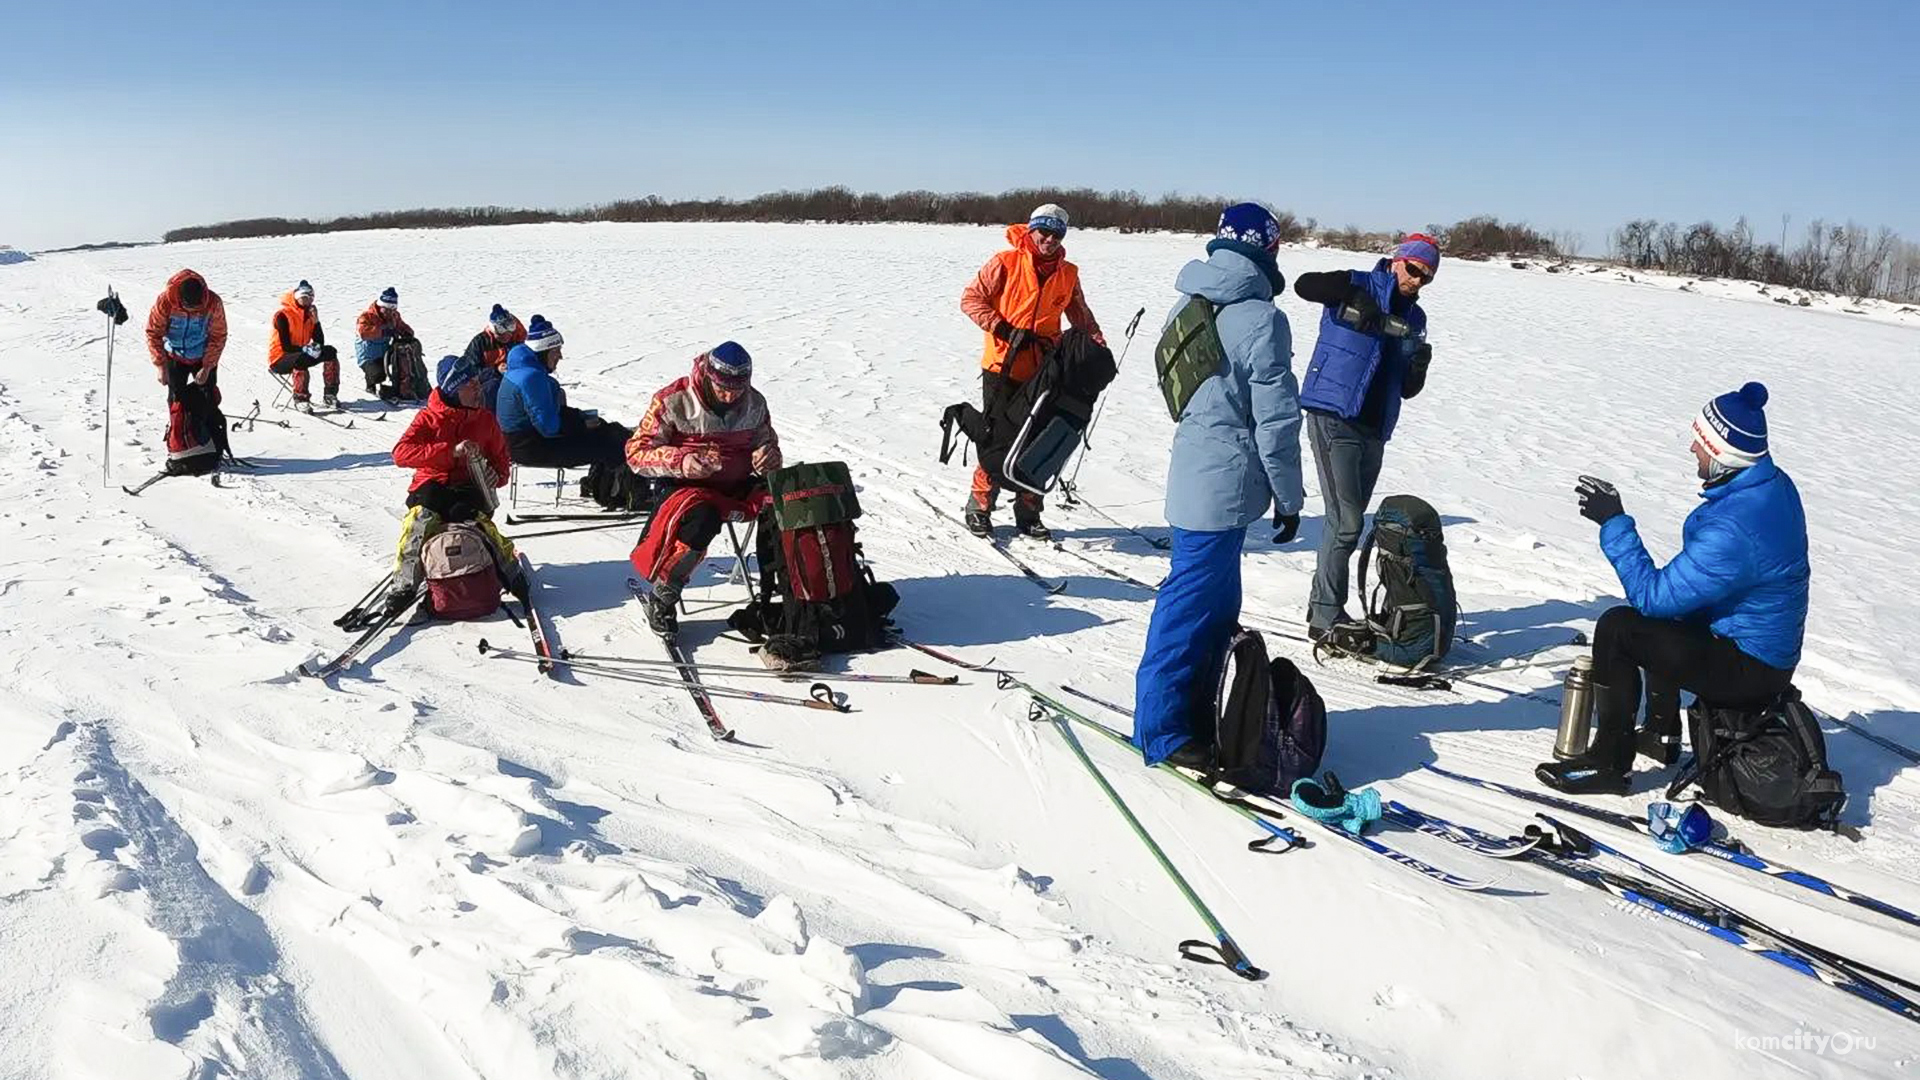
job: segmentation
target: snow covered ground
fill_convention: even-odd
[[[914,497],[958,505],[966,473],[934,461],[939,407],[975,395],[978,334],[956,311],[961,285],[1000,243],[998,230],[909,226],[550,225],[200,243],[49,256],[0,271],[0,799],[0,1075],[26,1077],[1402,1077],[1903,1076],[1920,1066],[1920,1029],[1762,960],[1621,909],[1526,864],[1496,864],[1426,837],[1387,833],[1392,843],[1499,889],[1457,893],[1343,843],[1272,858],[1248,854],[1246,822],[1105,744],[1089,750],[1270,980],[1256,985],[1177,960],[1173,943],[1204,931],[1057,737],[982,675],[950,688],[849,684],[846,716],[721,701],[746,745],[712,743],[683,694],[481,657],[475,644],[524,640],[506,620],[406,629],[333,686],[286,676],[309,653],[343,643],[330,620],[386,569],[407,479],[387,457],[407,418],[358,400],[351,430],[303,418],[234,435],[262,471],[120,494],[162,458],[162,403],[137,335],[148,303],[174,269],[193,266],[225,297],[233,333],[221,378],[231,416],[273,397],[264,362],[268,314],[294,280],[311,279],[332,341],[382,286],[395,285],[431,356],[461,348],[495,300],[561,327],[573,402],[628,420],[701,349],[730,336],[751,349],[790,459],[846,458],[863,486],[863,541],[916,639],[1125,702],[1151,595],[1042,547],[1021,550],[1069,588],[1048,598]],[[1813,530],[1813,611],[1799,683],[1818,707],[1910,745],[1920,742],[1920,628],[1911,594],[1920,518],[1904,458],[1919,432],[1920,329],[1893,321],[1452,261],[1429,292],[1435,369],[1388,454],[1380,493],[1417,492],[1443,511],[1466,618],[1460,660],[1499,658],[1585,630],[1618,590],[1569,491],[1581,471],[1613,478],[1658,555],[1670,554],[1695,496],[1685,425],[1705,399],[1755,377],[1769,384],[1776,456],[1801,484]],[[1515,830],[1525,808],[1419,771],[1422,761],[1522,784],[1552,746],[1558,668],[1489,676],[1528,697],[1468,686],[1446,695],[1378,687],[1356,670],[1309,667],[1333,711],[1329,768],[1471,825]],[[1920,909],[1920,769],[1837,727],[1827,737],[1863,841],[1733,826],[1759,852]],[[525,540],[558,641],[577,650],[654,655],[626,600],[628,530]],[[1081,480],[1088,496],[1123,521],[1156,531],[1169,435],[1143,339],[1127,359]],[[1677,860],[1616,837],[1677,874],[1795,932],[1920,979],[1913,933],[1713,862]],[[1141,305],[1156,327],[1198,238],[1073,234],[1068,245],[1110,335]],[[1313,497],[1299,542],[1274,550],[1258,529],[1247,554],[1248,613],[1288,624],[1302,613],[1319,523]],[[1052,511],[1066,545],[1151,582],[1165,556],[1089,511]],[[104,321],[91,307],[112,283],[133,311],[114,364],[113,487],[101,487]],[[715,609],[687,623],[699,660],[746,662]],[[1288,250],[1286,273],[1363,264],[1351,253]],[[1312,348],[1316,315],[1289,295],[1299,372]],[[915,653],[852,659],[860,672],[938,666]],[[1818,1051],[1795,1035],[1846,1035]],[[710,573],[706,597],[736,596]]]

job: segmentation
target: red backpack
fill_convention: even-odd
[[[502,586],[494,551],[483,530],[473,523],[453,523],[426,540],[421,554],[427,589],[427,606],[435,617],[448,620],[468,620],[486,618],[499,608]]]

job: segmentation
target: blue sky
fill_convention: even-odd
[[[315,216],[429,205],[572,206],[651,193],[677,198],[841,183],[860,189],[991,190],[1042,183],[1255,197],[1327,223],[1406,228],[1483,212],[1583,234],[1590,248],[1627,217],[1728,221],[1745,212],[1763,238],[1817,216],[1891,226],[1920,241],[1920,3],[1915,0],[1582,2],[1249,3],[781,3],[273,3],[9,3],[0,23],[0,242],[29,248],[156,236],[167,228],[253,215]]]

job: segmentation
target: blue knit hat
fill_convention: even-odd
[[[1437,271],[1440,258],[1438,243],[1435,239],[1425,234],[1415,233],[1409,235],[1394,248],[1393,258],[1421,263],[1430,271]]]
[[[1258,203],[1245,202],[1228,207],[1221,212],[1215,238],[1241,242],[1269,252],[1276,251],[1280,241],[1280,227],[1273,214]]]
[[[396,288],[389,286],[378,295],[377,303],[381,308],[397,308],[398,302],[398,296]]]
[[[1770,453],[1764,409],[1770,395],[1762,383],[1749,382],[1737,391],[1721,395],[1711,400],[1692,423],[1693,438],[1705,449],[1722,472],[1750,467]]]
[[[456,402],[460,389],[479,375],[475,365],[458,355],[446,355],[438,362],[436,376],[436,385],[443,397],[450,403]]]
[[[492,329],[502,335],[510,333],[513,329],[515,320],[511,313],[501,305],[497,303],[492,307],[489,317],[489,323]]]
[[[535,313],[527,327],[526,345],[536,353],[542,353],[560,347],[564,342],[558,330],[541,315]]]
[[[750,383],[752,371],[752,360],[747,350],[735,342],[726,341],[710,350],[706,357],[706,365],[709,373],[715,382],[731,387],[744,387]]]

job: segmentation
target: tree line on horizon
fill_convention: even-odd
[[[1076,227],[1136,232],[1163,231],[1206,234],[1212,231],[1225,198],[1169,194],[1151,200],[1134,191],[1099,192],[1091,189],[1019,188],[999,193],[910,191],[879,195],[837,187],[775,191],[747,198],[670,200],[654,195],[568,210],[497,207],[422,208],[319,219],[261,217],[168,230],[162,242],[247,238],[360,230],[440,228],[562,222],[741,222],[910,223],[993,225],[1019,221],[1038,203],[1054,202],[1069,206]],[[1609,236],[1609,261],[1631,268],[1758,281],[1803,289],[1899,301],[1920,301],[1920,247],[1883,228],[1871,235],[1861,226],[1811,222],[1799,247],[1756,243],[1744,217],[1726,230],[1706,221],[1687,227],[1645,219],[1630,221]],[[1478,259],[1502,255],[1577,258],[1583,239],[1574,232],[1544,233],[1526,224],[1479,214],[1448,225],[1430,224],[1423,231],[1436,237],[1449,257]],[[1285,210],[1275,210],[1284,243],[1309,240],[1354,251],[1386,251],[1406,233],[1329,227]]]

